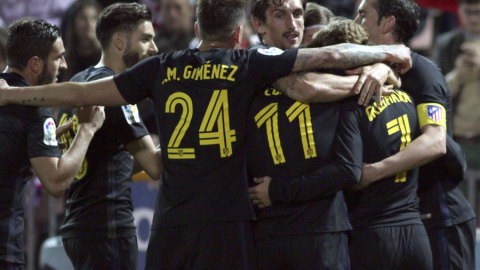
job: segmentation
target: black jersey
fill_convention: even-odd
[[[246,167],[246,126],[248,109],[255,93],[266,83],[287,75],[291,72],[297,55],[297,49],[284,51],[273,48],[254,50],[233,50],[215,49],[204,51],[194,49],[164,54],[150,58],[138,64],[131,69],[115,77],[115,82],[121,94],[127,102],[136,102],[147,97],[153,99],[159,131],[159,135],[165,169],[157,200],[152,229],[204,222],[223,221],[250,220],[254,218],[253,208],[248,197]]]
[[[60,157],[61,153],[57,144],[55,131],[56,127],[53,117],[53,111],[48,108],[29,107],[18,105],[7,105],[0,108],[0,262],[24,264],[24,243],[23,236],[24,220],[24,208],[27,183],[31,178],[30,159],[40,157]],[[13,73],[1,73],[0,78],[5,79],[10,86],[30,86],[20,75]]]
[[[132,236],[136,235],[131,197],[131,177],[133,166],[131,154],[124,148],[125,144],[149,134],[139,115],[136,105],[126,105],[121,107],[105,107],[105,114],[106,118],[103,125],[96,133],[90,144],[81,168],[66,193],[66,215],[64,223],[61,227],[62,238],[85,236],[111,238]],[[83,82],[90,81],[114,75],[113,71],[105,67],[97,68],[91,67],[74,76],[70,81]],[[78,129],[78,119],[76,115],[76,110],[60,110],[58,114],[60,124],[66,122],[69,118],[73,118],[74,126],[70,132],[61,137],[70,145]]]
[[[270,176],[275,181],[285,185],[292,181],[319,168],[324,164],[332,159],[333,145],[340,107],[339,103],[307,104],[293,100],[271,87],[266,86],[263,91],[257,94],[250,109],[248,128],[248,166],[249,174],[254,177]],[[300,203],[279,203],[258,211],[258,220],[256,224],[255,235],[257,239],[272,236],[345,231],[351,229],[348,219],[346,208],[341,190],[344,186],[337,182],[338,186],[333,192],[327,192],[308,202]],[[331,178],[323,180],[336,182],[336,179]]]
[[[448,150],[446,155],[420,168],[418,194],[420,198],[420,211],[422,214],[425,227],[441,227],[455,225],[474,218],[475,214],[468,202],[462,193],[456,186],[462,179],[462,175],[453,176],[448,171],[450,168],[450,158],[455,154]],[[412,52],[412,69],[402,76],[403,87],[413,98],[418,110],[418,115],[421,126],[428,124],[438,124],[446,127],[447,134],[450,138],[452,134],[451,99],[448,87],[440,70],[434,63],[424,57]],[[448,139],[446,144],[455,144],[454,140]],[[447,145],[447,149],[451,149],[451,145]]]
[[[363,163],[373,163],[384,159],[400,151],[404,148],[420,134],[415,105],[409,95],[404,92],[397,90],[390,96],[382,98],[380,107],[372,100],[366,108],[358,105],[356,99],[351,99],[343,103],[338,131],[337,154],[350,162],[353,166],[361,167]],[[348,207],[350,220],[354,230],[366,227],[394,226],[412,224],[422,224],[418,207],[419,201],[416,193],[418,185],[418,168],[376,181],[369,186],[357,192],[350,191],[345,194]]]

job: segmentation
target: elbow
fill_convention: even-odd
[[[50,186],[45,188],[45,189],[49,195],[56,198],[60,198],[63,195],[65,191],[65,190],[69,187],[64,184],[57,184]]]

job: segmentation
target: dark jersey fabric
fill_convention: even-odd
[[[246,128],[248,109],[256,91],[260,90],[262,85],[290,73],[297,55],[297,50],[288,50],[283,52],[279,49],[235,50],[214,49],[200,52],[197,48],[152,57],[138,64],[131,69],[115,77],[115,82],[125,101],[134,103],[146,97],[153,99],[159,131],[159,135],[165,169],[157,200],[152,229],[205,222],[250,220],[254,219],[254,212],[247,193],[246,154]]]
[[[367,108],[359,106],[355,98],[342,103],[341,116],[338,131],[337,154],[347,160],[351,157],[351,165],[361,167],[363,163],[373,163],[384,159],[396,153],[405,147],[420,134],[415,106],[412,99],[404,92],[397,91],[389,97],[382,97],[381,106],[377,106],[372,100]],[[394,226],[412,224],[422,224],[418,207],[418,198],[416,193],[418,185],[418,168],[397,175],[380,180],[357,192],[350,191],[345,194],[349,212],[350,221],[354,230],[366,227]]]
[[[285,185],[299,177],[317,169],[332,159],[333,145],[340,106],[339,103],[307,104],[295,101],[273,88],[267,85],[256,96],[249,111],[248,136],[248,166],[249,174],[253,177],[269,176]],[[343,185],[338,185],[334,192],[323,194],[313,201],[302,203],[281,203],[259,210],[255,233],[257,239],[273,236],[345,231],[351,229],[348,218],[342,192],[336,192],[342,189]],[[334,178],[324,180],[335,182]]]
[[[24,243],[23,234],[24,222],[23,218],[24,214],[25,195],[27,184],[32,175],[29,160],[38,157],[61,157],[61,152],[58,148],[55,138],[55,129],[52,110],[48,108],[43,108],[14,105],[0,106],[0,261],[3,262],[24,264]],[[30,86],[20,75],[13,73],[1,73],[0,78],[5,79],[10,86]]]
[[[128,105],[121,107],[105,107],[105,114],[106,118],[103,125],[96,133],[90,144],[82,167],[66,193],[66,215],[64,223],[61,227],[62,238],[77,237],[96,237],[111,238],[132,236],[136,235],[133,214],[133,207],[131,199],[131,177],[133,166],[131,154],[123,148],[125,144],[149,134],[140,118],[135,119],[134,115],[139,115],[136,106]],[[97,68],[91,67],[74,76],[70,81],[81,82],[91,81],[114,75],[113,71],[105,67]],[[71,116],[74,121],[74,129],[62,137],[70,145],[78,129],[78,121],[75,110],[60,110],[58,114],[61,123],[66,122]]]
[[[448,151],[446,155],[420,168],[418,194],[420,198],[420,213],[426,217],[422,220],[427,228],[436,228],[455,225],[471,219],[475,217],[475,213],[462,193],[456,185],[462,180],[462,175],[458,175],[457,179],[446,171],[449,167],[449,160],[454,153]],[[447,84],[439,69],[433,62],[422,56],[412,52],[412,59],[413,63],[412,68],[405,74],[401,76],[403,88],[412,96],[416,105],[424,103],[438,103],[445,107],[447,114],[447,135],[451,137],[452,133],[451,100]],[[446,142],[452,144],[454,140],[450,140]]]

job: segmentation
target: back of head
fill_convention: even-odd
[[[152,14],[150,8],[144,4],[132,3],[115,3],[103,9],[97,20],[96,31],[96,35],[103,49],[108,48],[111,41],[112,37],[115,32],[122,32],[131,33],[135,28],[139,22],[152,20]]]
[[[304,17],[304,27],[306,28],[317,25],[327,25],[331,19],[335,16],[334,15],[329,9],[318,4],[313,2],[307,2]]]
[[[36,56],[45,61],[48,57],[53,48],[54,43],[61,37],[60,31],[58,27],[43,20],[28,18],[23,18],[13,22],[9,27],[7,43],[6,47],[7,57],[7,63],[9,67],[23,70],[27,65],[30,58]]]
[[[199,30],[200,39],[211,41],[220,41],[224,42],[229,41],[237,28],[243,24],[245,3],[244,0],[198,0],[197,5],[196,13]]]
[[[395,17],[395,28],[393,32],[396,41],[405,44],[411,39],[417,30],[419,25],[419,6],[415,1],[411,0],[377,0],[377,4],[376,9],[378,15],[379,21],[384,17],[393,16]]]
[[[343,43],[348,43],[364,45],[368,45],[368,34],[365,30],[361,25],[357,24],[352,20],[342,17],[336,17],[325,27],[321,29],[314,35],[313,40],[309,43],[308,47],[321,47],[333,45]]]

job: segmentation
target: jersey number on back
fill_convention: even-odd
[[[279,135],[278,116],[278,103],[271,103],[260,111],[254,118],[258,128],[265,125],[269,146],[274,164],[280,164],[286,162]],[[289,122],[292,122],[298,118],[301,138],[305,159],[313,158],[317,156],[313,134],[310,109],[310,105],[299,102],[295,102],[286,112]]]
[[[199,139],[200,145],[219,145],[221,157],[228,157],[232,155],[232,143],[236,141],[235,129],[230,129],[230,123],[228,99],[228,94],[227,90],[215,90],[210,101],[206,112],[203,118],[199,131]],[[174,113],[176,105],[180,105],[182,109],[182,115],[168,143],[168,157],[171,159],[195,159],[195,148],[184,148],[180,147],[181,142],[191,122],[193,114],[193,104],[192,100],[187,94],[178,92],[170,95],[166,103],[166,113]]]
[[[388,132],[389,135],[396,134],[394,133],[401,132],[401,140],[400,151],[404,149],[411,141],[410,133],[411,134],[410,126],[408,118],[406,114],[404,114],[404,115],[387,123],[386,125]],[[401,172],[396,175],[395,183],[396,182],[406,182],[406,172]]]

